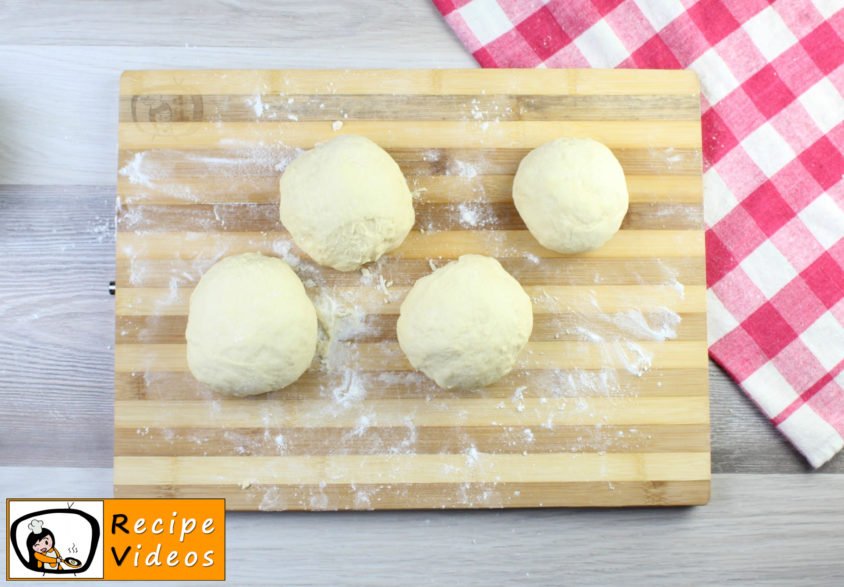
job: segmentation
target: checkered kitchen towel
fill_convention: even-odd
[[[691,68],[700,76],[703,93],[704,174],[710,355],[733,376],[771,421],[817,468],[844,446],[844,179],[844,40],[844,0],[835,0],[635,0],[433,0],[450,26],[483,67]]]

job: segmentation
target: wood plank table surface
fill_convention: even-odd
[[[107,283],[114,278],[114,207],[119,74],[126,69],[183,68],[450,68],[475,66],[430,4],[424,0],[340,2],[237,2],[90,0],[85,2],[6,0],[0,8],[0,258],[0,496],[110,496],[112,492],[114,299],[107,294]],[[705,507],[679,509],[313,513],[233,513],[228,516],[228,578],[239,584],[443,584],[695,584],[835,585],[844,575],[841,530],[844,524],[844,457],[813,473],[718,368],[710,365],[712,437],[712,501]]]

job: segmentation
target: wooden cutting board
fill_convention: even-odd
[[[115,381],[115,495],[120,496],[226,497],[228,509],[351,509],[665,505],[703,504],[709,499],[710,469],[699,89],[694,73],[682,71],[526,70],[280,71],[134,71],[123,74],[120,90]],[[200,275],[220,257],[248,251],[279,255],[293,264],[314,299],[335,311],[328,354],[289,389],[247,399],[224,399],[194,381],[186,367],[184,333],[189,296]],[[389,151],[403,169],[416,198],[417,225],[400,248],[364,272],[340,273],[314,265],[293,245],[277,218],[278,176],[297,151],[343,133],[365,134]],[[493,386],[474,392],[443,392],[411,369],[397,346],[394,327],[400,302],[414,280],[466,252],[493,255],[523,284],[535,303],[534,333],[514,372]],[[542,248],[526,230],[511,201],[511,181],[520,159],[533,147],[563,135],[593,137],[613,149],[626,171],[632,204],[620,232],[603,248],[579,256],[564,256]]]

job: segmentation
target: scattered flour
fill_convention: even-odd
[[[359,416],[357,421],[355,427],[350,434],[353,437],[359,437],[363,435],[371,426],[374,418],[374,414],[370,413]]]
[[[460,203],[457,207],[460,225],[465,228],[486,228],[494,225],[498,220],[492,207],[487,202],[468,201]]]
[[[206,201],[221,196],[229,197],[233,189],[247,189],[254,184],[257,178],[277,174],[301,153],[302,149],[290,147],[280,143],[256,143],[234,139],[221,139],[220,146],[224,148],[219,154],[211,155],[198,152],[162,149],[137,152],[118,172],[131,183],[177,200],[190,202]],[[194,177],[215,177],[217,181],[203,183],[203,193],[197,194],[191,182],[174,182],[172,178],[184,174],[186,170]],[[125,203],[131,204],[137,196],[124,196]]]
[[[465,452],[466,459],[466,465],[469,467],[476,467],[479,463],[479,453],[475,445],[473,444],[467,448]]]
[[[481,120],[484,118],[484,114],[480,108],[480,104],[478,99],[472,99],[470,103],[471,105],[470,111],[471,117],[475,120]]]
[[[320,329],[318,402],[303,402],[301,417],[308,422],[320,422],[342,413],[351,423],[346,434],[358,455],[370,453],[403,455],[416,453],[419,437],[414,414],[407,414],[382,435],[377,410],[371,406],[375,399],[409,396],[424,399],[426,409],[450,410],[449,394],[435,388],[424,376],[413,372],[366,372],[359,369],[356,340],[380,334],[379,327],[368,322],[370,310],[347,295],[346,289],[326,283],[326,272],[299,253],[289,238],[272,240],[272,252],[287,261],[302,278],[318,310]],[[620,379],[642,376],[651,367],[652,357],[640,343],[675,339],[681,317],[669,308],[605,312],[594,302],[587,312],[581,302],[575,312],[546,292],[541,303],[562,315],[574,315],[568,326],[560,323],[560,336],[598,344],[607,364],[621,365],[630,375],[608,368],[589,370],[549,370],[517,380],[497,406],[524,414],[525,421],[535,412],[540,414],[532,428],[516,426],[507,435],[514,449],[528,451],[536,441],[536,426],[552,431],[559,416],[567,410],[595,418],[593,397],[614,398],[631,392]],[[210,193],[197,194],[189,184],[175,185],[169,180],[177,170],[189,169],[194,177],[212,173],[225,181],[205,187],[211,194],[228,195],[233,186],[246,185],[257,176],[277,176],[302,150],[279,145],[267,145],[224,139],[218,154],[209,155],[171,150],[154,150],[135,153],[119,171],[130,183],[189,203],[205,199]],[[261,425],[264,433],[249,435],[227,430],[222,438],[239,455],[289,455],[301,444],[294,431],[280,428],[272,410],[283,410],[283,404],[269,401]],[[647,438],[634,428],[610,429],[602,420],[563,451],[606,451],[618,442],[633,447]],[[392,289],[394,277],[402,287],[406,284],[400,274],[391,275],[388,264],[381,262],[362,268],[359,276],[343,276],[356,287],[372,287],[381,294],[374,304],[394,302],[400,288]],[[179,288],[193,284],[206,269],[228,251],[220,250],[212,257],[204,256],[167,277],[166,295],[156,302],[163,308],[179,302]],[[451,208],[463,228],[480,229],[491,227],[497,222],[493,208],[484,199],[472,199]],[[446,449],[465,457],[465,466],[444,465],[443,472],[455,481],[465,480],[466,469],[486,466],[468,429],[463,427],[458,447]],[[465,178],[475,194],[483,192],[479,175],[482,163],[449,159],[444,174]],[[494,504],[498,495],[494,483],[480,488],[462,484],[456,503]],[[278,487],[255,488],[249,477],[240,483],[242,490],[260,491],[260,509],[284,509],[287,505]],[[354,507],[362,509],[375,508],[382,497],[375,488],[354,488]],[[150,277],[148,265],[133,262],[132,251],[127,251],[131,263],[130,282],[142,288]],[[324,485],[317,491],[300,495],[313,509],[327,509],[331,504]],[[682,298],[685,289],[676,272],[665,265],[663,282]],[[197,395],[209,402],[209,419],[219,418],[223,407],[219,398],[205,389]],[[132,207],[121,216],[121,227],[131,229],[143,224],[138,207]],[[497,104],[486,112],[475,102],[470,116],[484,124],[495,122]],[[191,438],[169,429],[165,441],[188,440],[198,447],[208,443],[199,434]],[[258,118],[267,114],[268,107],[259,95],[249,103]],[[212,207],[213,223],[225,228],[227,220],[225,208]],[[534,266],[540,263],[539,257],[529,252],[508,251],[508,256],[522,258]],[[444,161],[442,150],[430,149],[421,156],[428,163]],[[682,153],[664,153],[669,165],[682,160]],[[148,388],[157,385],[155,374],[142,372]],[[349,447],[332,447],[331,454],[348,454]],[[462,408],[454,417],[468,419],[469,412]],[[331,123],[335,132],[344,127],[341,119]],[[436,269],[438,260],[426,259],[431,272]],[[137,428],[137,435],[148,435],[149,428]],[[640,282],[653,284],[653,275]]]
[[[522,256],[531,263],[535,265],[538,265],[540,261],[540,258],[536,255],[529,252],[527,252]]]
[[[286,450],[287,446],[286,445],[286,441],[284,435],[279,433],[274,436],[273,440],[275,444],[277,450],[279,454],[283,454]]]
[[[624,336],[628,338],[638,340],[663,341],[676,338],[677,330],[682,318],[676,313],[668,308],[662,307],[646,313],[636,310],[629,310],[608,314],[599,314],[600,318],[615,326],[619,332],[619,336]]]
[[[263,493],[261,503],[260,501],[258,508],[261,511],[269,511],[282,510],[286,509],[286,503],[283,495],[279,487],[270,485]]]
[[[371,501],[371,492],[353,487],[353,489],[355,492],[354,501],[354,505],[355,509],[366,510],[373,509]]]
[[[527,386],[520,386],[514,390],[513,395],[511,401],[515,407],[518,412],[523,412],[525,409],[524,396],[524,392],[527,388]]]
[[[108,217],[96,216],[86,225],[86,234],[93,236],[98,243],[102,243],[106,241],[113,242],[114,240],[115,228],[114,218],[109,216]]]
[[[422,157],[424,161],[429,162],[434,162],[439,160],[440,156],[440,152],[435,149],[428,149],[422,153]]]
[[[534,303],[538,303],[559,313],[569,315],[575,326],[561,329],[561,333],[588,342],[596,343],[606,365],[620,367],[637,376],[642,376],[650,369],[653,357],[651,353],[640,344],[641,341],[655,341],[660,342],[676,338],[681,317],[668,307],[652,308],[644,312],[638,309],[630,309],[613,313],[603,311],[593,292],[584,294],[585,299],[567,300],[566,305],[543,289],[539,295],[534,297]],[[608,367],[606,379],[610,379],[615,370]],[[583,308],[592,308],[594,311],[584,311]],[[605,381],[609,386],[614,382]]]
[[[473,164],[468,162],[454,159],[449,161],[446,171],[446,175],[455,176],[460,176],[468,179],[472,179],[478,176],[479,174],[477,167]]]
[[[260,94],[256,94],[253,98],[247,100],[249,104],[252,108],[257,118],[261,118],[263,115],[267,107],[264,103]]]
[[[413,415],[405,415],[402,420],[407,436],[398,443],[390,448],[389,451],[392,454],[413,454],[415,451],[418,438],[418,434]]]
[[[307,285],[309,281],[313,287],[326,285],[323,273],[317,264],[309,259],[304,259],[295,252],[294,245],[287,237],[273,241],[272,246],[273,253],[283,260],[294,269]]]
[[[666,156],[666,160],[670,168],[679,162],[683,161],[684,157],[683,153],[676,152],[676,150],[672,147],[668,147],[665,151]]]
[[[379,274],[378,279],[377,289],[383,294],[383,298],[385,303],[392,301],[393,297],[389,288],[393,285],[393,282],[385,279],[383,275]]]

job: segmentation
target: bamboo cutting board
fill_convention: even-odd
[[[699,87],[693,72],[611,70],[282,71],[141,71],[124,73],[120,90],[115,381],[115,495],[120,496],[226,497],[228,509],[357,509],[663,505],[702,504],[708,500],[710,472]],[[290,388],[254,398],[224,399],[195,381],[186,368],[184,332],[189,295],[202,273],[221,257],[250,250],[278,256],[290,262],[323,312],[326,343],[311,369]],[[342,133],[367,135],[389,151],[402,168],[416,197],[417,225],[401,247],[363,272],[341,273],[314,265],[292,243],[277,218],[278,178],[285,165],[303,149]],[[514,372],[493,386],[474,392],[443,392],[410,368],[397,345],[394,330],[399,304],[414,280],[466,252],[496,256],[533,297],[535,316],[534,333]],[[511,201],[511,182],[520,159],[533,147],[563,135],[594,137],[613,149],[627,173],[631,204],[621,230],[604,248],[568,258],[540,247],[525,229]]]

